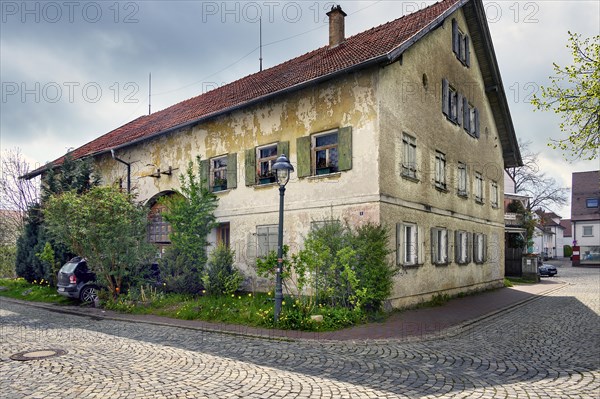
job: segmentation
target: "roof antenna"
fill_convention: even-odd
[[[263,62],[262,53],[262,18],[259,18],[259,43],[260,53],[259,57],[260,65],[260,71],[262,71],[262,60]]]
[[[149,73],[149,100],[148,111],[148,115],[152,114],[151,113],[151,73]]]

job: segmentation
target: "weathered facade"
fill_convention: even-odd
[[[330,12],[331,23],[336,24],[329,46],[159,112],[173,119],[167,126],[154,114],[137,120],[102,137],[74,154],[93,157],[106,184],[127,180],[126,168],[111,157],[111,148],[119,159],[132,163],[131,184],[141,200],[152,206],[158,196],[169,194],[179,186],[178,174],[199,154],[204,161],[204,171],[220,202],[216,214],[220,224],[210,241],[225,241],[236,251],[237,265],[251,278],[256,258],[276,248],[278,212],[278,190],[270,175],[273,157],[284,152],[296,167],[285,196],[285,242],[294,251],[302,246],[303,238],[316,223],[332,217],[347,221],[352,227],[369,221],[390,226],[394,261],[402,266],[389,302],[395,307],[410,305],[439,293],[454,293],[502,285],[504,273],[504,249],[503,168],[520,164],[520,157],[481,2],[446,0],[410,15],[347,39],[343,35],[344,14],[338,7]],[[242,87],[287,79],[301,68],[318,68],[329,63],[339,64],[333,72],[318,72],[300,82],[186,119],[180,116],[196,102],[225,98],[229,89],[235,96]],[[168,229],[155,209],[155,225],[148,238],[162,245],[168,244]],[[358,50],[381,46],[377,53],[360,58]]]

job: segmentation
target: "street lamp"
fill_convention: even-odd
[[[275,323],[278,322],[283,300],[282,285],[282,276],[281,276],[283,264],[283,213],[284,205],[285,185],[289,182],[290,174],[294,169],[285,154],[281,154],[273,165],[272,168],[276,173],[280,196],[279,216],[278,235],[278,252],[276,276],[275,296],[274,319]]]

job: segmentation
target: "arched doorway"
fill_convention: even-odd
[[[158,252],[158,258],[162,257],[166,250],[171,245],[171,241],[169,236],[172,231],[170,223],[165,220],[163,213],[166,209],[166,206],[158,200],[167,196],[178,195],[175,191],[165,191],[157,194],[148,200],[147,205],[149,207],[148,218],[147,241],[157,246]]]

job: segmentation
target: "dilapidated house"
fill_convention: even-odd
[[[130,175],[133,189],[147,204],[153,217],[149,240],[161,246],[169,245],[168,226],[162,219],[156,200],[179,186],[177,175],[198,154],[206,161],[206,177],[220,201],[216,215],[220,224],[211,237],[211,242],[225,242],[237,250],[237,266],[250,276],[256,259],[277,246],[278,192],[270,174],[273,159],[282,152],[288,155],[296,170],[286,190],[285,242],[294,250],[302,246],[303,238],[314,225],[331,217],[346,220],[351,226],[369,222],[383,223],[391,228],[395,262],[402,266],[389,301],[395,307],[409,305],[441,292],[450,294],[502,285],[504,274],[504,249],[503,168],[521,164],[516,138],[483,7],[481,0],[445,0],[351,37],[345,37],[346,15],[338,5],[329,12],[329,44],[313,51],[152,114],[138,118],[72,151],[73,158],[92,157],[106,185],[127,181],[127,168],[110,154],[128,163],[136,161]]]

